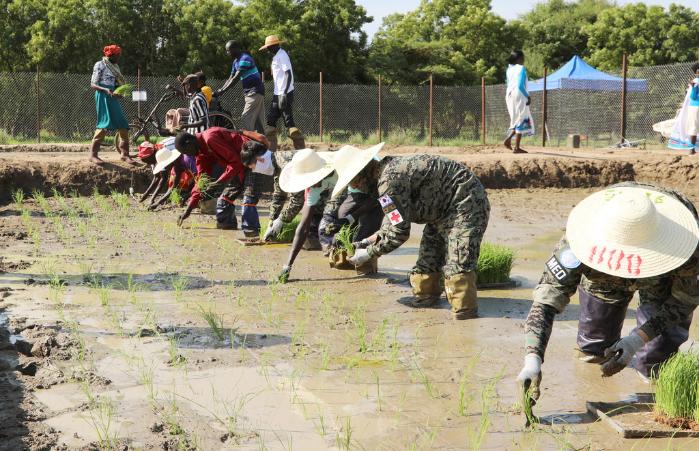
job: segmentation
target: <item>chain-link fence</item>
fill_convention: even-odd
[[[329,140],[339,142],[372,143],[380,139],[397,144],[441,144],[460,145],[482,143],[484,122],[486,143],[497,143],[503,139],[509,124],[504,85],[477,86],[457,87],[433,85],[427,80],[418,86],[386,85],[338,85],[323,83],[295,83],[294,116],[298,127],[312,140]],[[90,75],[37,73],[0,73],[0,143],[50,141],[82,142],[91,139],[95,123],[94,94],[89,85]],[[565,145],[570,134],[580,135],[584,146],[607,146],[620,142],[621,120],[621,91],[618,81],[615,86],[579,85],[575,89],[547,90],[547,134],[550,145]],[[654,123],[673,118],[682,101],[691,73],[688,64],[682,64],[629,69],[628,77],[647,80],[647,90],[626,92],[627,139],[659,143],[659,136],[651,130]],[[173,77],[140,77],[140,87],[148,93],[148,100],[139,104],[128,100],[122,101],[129,120],[138,116],[145,118],[165,91],[165,85],[178,83]],[[239,83],[222,97],[222,105],[235,119],[240,117],[243,105],[243,95]],[[538,135],[527,140],[531,143],[539,143],[544,130],[541,126],[543,92],[532,92],[531,107]],[[163,122],[165,113],[169,108],[186,107],[186,100],[174,99],[161,104],[156,114]],[[225,80],[208,79],[209,86],[220,87]],[[268,103],[273,88],[268,81],[266,85]],[[136,85],[137,77],[127,77],[127,82]]]

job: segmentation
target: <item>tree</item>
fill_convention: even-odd
[[[0,71],[22,71],[33,70],[30,60],[25,49],[25,45],[30,39],[29,27],[46,15],[46,7],[44,2],[40,0],[0,0],[0,43]]]
[[[418,83],[425,80],[432,73],[441,84],[474,84],[482,76],[491,81],[502,80],[504,74],[506,55],[521,43],[521,34],[518,28],[508,26],[505,21],[490,10],[490,0],[423,0],[418,8],[408,13],[388,16],[373,40],[370,51],[370,66],[374,75],[382,75],[387,82]]]
[[[575,55],[585,58],[589,57],[587,42],[589,37],[586,31],[587,26],[594,23],[601,12],[613,6],[608,0],[581,0],[570,2],[563,0],[550,0],[546,2],[536,4],[532,10],[522,16],[518,23],[526,34],[524,49],[526,55],[528,71],[534,76],[543,75],[543,68],[557,69]]]
[[[627,52],[630,66],[647,66],[692,61],[696,59],[699,46],[699,14],[688,8],[673,4],[667,10],[658,6],[648,6],[641,3],[637,3],[618,8],[610,8],[601,12],[596,22],[585,28],[589,36],[590,63],[604,70],[617,70],[621,66],[622,54]]]

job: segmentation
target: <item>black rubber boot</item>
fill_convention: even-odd
[[[602,359],[605,349],[613,344],[619,339],[628,304],[613,304],[601,300],[579,287],[580,313],[577,340],[579,349],[586,357],[580,359],[592,363],[599,363]]]

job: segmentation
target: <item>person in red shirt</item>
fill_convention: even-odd
[[[235,229],[237,225],[235,214],[235,200],[242,192],[244,188],[245,168],[241,162],[240,153],[244,146],[252,149],[269,144],[264,136],[255,132],[243,131],[234,131],[219,127],[212,127],[195,135],[184,132],[178,134],[175,140],[175,147],[181,153],[195,157],[196,166],[199,178],[193,189],[185,211],[179,216],[177,224],[181,225],[190,215],[192,211],[204,197],[211,198],[218,196],[216,208],[217,229]],[[210,183],[202,183],[202,178],[204,174],[211,176],[216,165],[223,167],[223,173],[214,181]]]

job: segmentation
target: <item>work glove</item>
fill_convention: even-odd
[[[288,282],[289,277],[291,269],[291,266],[287,265],[283,266],[282,270],[276,278],[277,282],[284,284]]]
[[[368,239],[365,238],[360,241],[356,242],[353,242],[352,244],[355,249],[365,249],[371,244]]]
[[[360,266],[370,261],[371,257],[366,249],[356,249],[354,255],[347,260],[356,266]]]
[[[280,94],[278,97],[278,106],[280,110],[285,110],[287,106],[287,95],[285,94]]]
[[[265,233],[263,237],[263,241],[268,241],[279,234],[283,227],[283,222],[280,218],[276,218],[269,224]]]
[[[607,360],[601,366],[603,377],[609,377],[619,372],[629,365],[634,355],[645,345],[645,341],[636,331],[632,331],[628,336],[619,340],[613,345],[604,350],[604,356]]]
[[[521,383],[524,393],[529,392],[532,403],[534,406],[540,395],[540,385],[542,376],[541,369],[542,360],[540,356],[533,353],[528,353],[524,359],[524,366],[517,377],[517,381]]]

